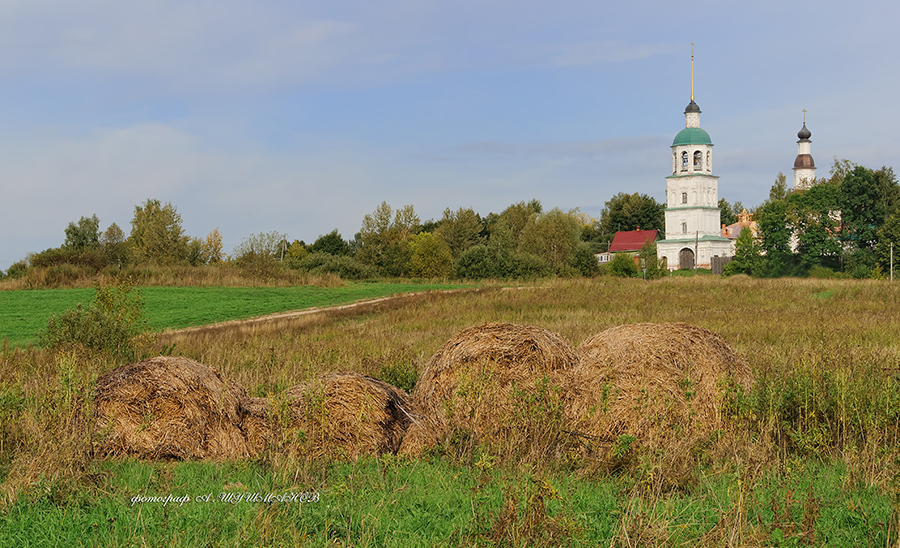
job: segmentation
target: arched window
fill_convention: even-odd
[[[686,171],[688,167],[688,154],[686,151],[682,153],[682,165],[681,167],[682,171]]]
[[[702,152],[698,151],[696,151],[693,156],[693,166],[695,170],[697,170],[701,169],[702,165]]]
[[[682,204],[687,204],[688,202],[688,193],[686,192],[682,192]]]

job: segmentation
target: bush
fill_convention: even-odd
[[[462,279],[472,279],[497,278],[503,277],[507,269],[507,262],[503,256],[497,249],[480,244],[471,247],[462,252],[457,261],[456,266],[456,277]]]
[[[377,277],[377,269],[372,266],[362,264],[353,257],[332,255],[327,253],[311,253],[301,260],[288,262],[290,267],[306,271],[313,275],[336,274],[343,279],[354,280],[359,280]]]
[[[512,257],[511,267],[508,276],[520,279],[532,279],[550,276],[554,272],[549,262],[542,257],[529,253],[515,253]]]
[[[68,310],[59,316],[54,315],[49,318],[46,331],[38,335],[42,346],[56,350],[76,346],[104,353],[114,358],[133,362],[144,352],[152,341],[148,334],[149,326],[146,318],[143,313],[143,301],[130,278],[117,285],[105,286],[95,283],[96,294],[92,303],[86,309],[80,304],[74,309]]]
[[[639,272],[637,266],[635,263],[633,256],[627,253],[615,253],[609,262],[607,267],[611,275],[619,277],[637,277]]]
[[[20,279],[24,277],[27,273],[29,269],[28,263],[24,260],[20,260],[9,267],[6,272],[6,276],[12,279]]]

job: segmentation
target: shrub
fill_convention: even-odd
[[[463,279],[473,279],[496,278],[502,277],[507,269],[504,257],[497,249],[480,244],[471,247],[462,252],[456,263],[456,277]]]
[[[336,274],[344,279],[357,280],[372,278],[377,276],[377,269],[372,266],[362,264],[353,257],[332,255],[327,253],[319,252],[309,254],[301,260],[288,263],[291,267],[306,271],[313,275]]]
[[[632,256],[627,253],[615,253],[608,264],[609,273],[618,277],[634,277],[638,275],[638,269]]]
[[[105,286],[95,283],[96,294],[92,303],[86,309],[80,304],[74,309],[70,309],[58,316],[54,315],[49,318],[46,331],[38,335],[44,347],[56,350],[73,346],[80,346],[86,349],[105,353],[112,357],[131,361],[136,359],[152,343],[152,338],[148,335],[149,327],[147,320],[143,313],[143,301],[130,278],[117,285]]]
[[[6,276],[12,279],[19,279],[24,277],[27,273],[29,269],[28,263],[25,260],[21,260],[11,265],[7,270]]]

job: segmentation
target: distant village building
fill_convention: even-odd
[[[667,206],[665,212],[665,239],[657,243],[658,258],[665,260],[666,268],[710,268],[714,257],[733,256],[733,241],[722,235],[720,210],[718,206],[718,177],[712,174],[712,152],[713,144],[708,133],[700,127],[700,108],[694,100],[693,85],[693,58],[692,54],[691,100],[685,110],[685,128],[675,136],[672,146],[672,174],[667,177]]]
[[[633,231],[622,231],[616,232],[607,252],[596,254],[599,263],[603,264],[610,261],[613,253],[628,253],[636,257],[645,244],[656,242],[658,235],[658,230],[641,230],[638,228]]]

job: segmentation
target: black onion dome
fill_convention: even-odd
[[[804,123],[802,128],[797,134],[799,139],[803,141],[805,141],[809,140],[811,136],[811,132],[809,131]]]
[[[690,103],[688,105],[685,110],[685,114],[694,112],[699,113],[701,112],[699,106],[695,103],[693,99],[692,99]]]

